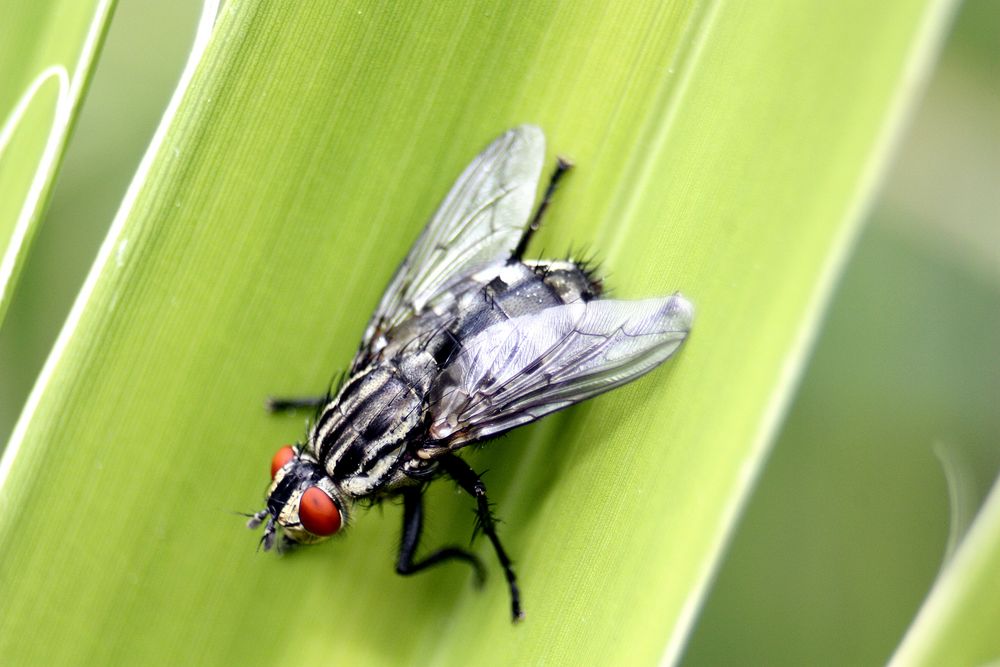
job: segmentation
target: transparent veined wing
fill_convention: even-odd
[[[543,132],[535,126],[524,125],[509,130],[495,140],[468,165],[418,238],[391,280],[367,328],[353,366],[355,370],[364,365],[385,343],[380,336],[411,316],[420,314],[427,304],[454,280],[490,263],[506,260],[515,248],[529,220],[544,159],[545,145]]]
[[[513,318],[485,329],[468,341],[454,361],[443,371],[430,407],[432,418],[430,436],[436,440],[423,453],[428,456],[519,426],[628,382],[649,371],[670,357],[687,337],[693,318],[693,306],[679,294],[674,296],[636,301],[604,300],[581,301],[545,310],[538,314]]]

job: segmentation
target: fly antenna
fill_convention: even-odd
[[[248,517],[247,528],[252,530],[259,527],[268,513],[267,508],[256,513],[250,514],[249,513],[237,512],[237,514]]]
[[[267,522],[264,533],[262,536],[258,546],[258,551],[261,547],[265,551],[269,551],[274,545],[276,530],[274,524],[274,517],[272,516]]]

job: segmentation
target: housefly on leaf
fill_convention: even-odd
[[[318,414],[303,443],[283,447],[273,456],[266,508],[250,517],[251,529],[264,524],[263,547],[270,550],[280,529],[285,543],[313,544],[349,526],[359,502],[401,497],[404,510],[396,572],[408,576],[445,561],[465,561],[481,579],[485,570],[475,554],[451,545],[419,557],[424,489],[435,478],[448,477],[476,500],[479,529],[489,540],[506,577],[514,621],[523,617],[518,586],[511,562],[500,541],[483,480],[456,452],[465,446],[502,433],[636,379],[668,359],[688,336],[693,316],[692,305],[680,295],[631,301],[602,298],[602,281],[583,263],[572,260],[525,260],[525,249],[569,163],[560,159],[537,211],[531,214],[545,154],[543,131],[527,124],[508,131],[491,143],[463,172],[394,275],[368,325],[349,372],[335,396],[270,400],[272,410],[314,407]]]

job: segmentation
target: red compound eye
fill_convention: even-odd
[[[321,536],[328,536],[337,532],[341,526],[341,515],[335,504],[329,495],[316,486],[307,488],[301,497],[299,509],[299,519],[305,529],[314,535]]]
[[[271,462],[271,475],[273,480],[277,472],[280,469],[294,457],[295,453],[292,447],[286,445],[277,451],[274,455]]]

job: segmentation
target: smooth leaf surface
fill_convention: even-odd
[[[996,619],[1000,617],[1000,590],[996,575],[1000,562],[1000,485],[995,485],[968,534],[932,589],[920,612],[890,663],[897,666],[954,664],[959,665],[989,664],[995,662],[1000,654],[1000,643],[995,632]]]
[[[0,173],[0,318],[2,322],[19,270],[44,207],[103,36],[112,12],[114,0],[48,0],[21,2],[6,0],[0,4]]]
[[[612,6],[596,3],[377,7],[326,3],[228,3],[201,65],[148,172],[109,241],[6,452],[0,511],[0,585],[9,604],[0,622],[0,651],[23,662],[338,662],[399,664],[648,663],[675,659],[788,395],[830,284],[881,164],[887,140],[940,31],[946,3],[896,2],[829,7],[787,1],[751,10],[722,2]],[[572,244],[596,249],[617,297],[642,297],[682,290],[698,308],[692,337],[668,367],[624,389],[518,432],[467,457],[486,477],[525,591],[526,623],[512,628],[498,572],[482,592],[457,565],[406,580],[392,574],[400,508],[367,511],[341,540],[282,558],[254,552],[255,538],[230,511],[258,509],[272,451],[302,434],[301,420],[267,417],[260,405],[266,394],[321,391],[350,355],[390,273],[463,166],[499,131],[523,121],[545,128],[551,149],[576,160],[531,253],[558,257]],[[426,546],[469,539],[471,504],[443,483],[431,494]]]
[[[1000,358],[993,354],[1000,325],[1000,289],[935,244],[924,244],[901,232],[917,227],[879,207],[863,234],[840,283],[798,391],[709,594],[682,662],[689,667],[746,664],[830,666],[885,664],[899,644],[942,567],[950,535],[969,527],[961,515],[968,506],[971,521],[1000,468],[1000,417],[995,406],[1000,393]],[[936,664],[970,664],[945,660]]]

